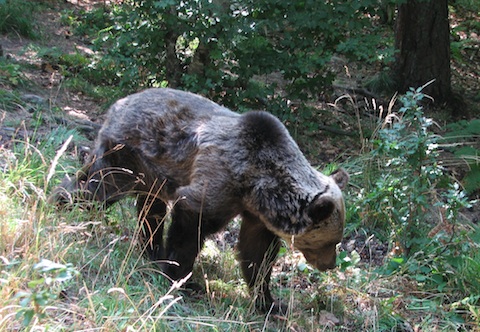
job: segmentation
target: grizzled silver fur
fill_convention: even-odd
[[[117,101],[109,110],[107,119],[100,131],[91,161],[71,180],[67,180],[55,191],[57,200],[62,201],[82,198],[95,199],[110,204],[126,195],[135,194],[138,198],[138,211],[144,230],[146,250],[153,259],[164,262],[168,260],[179,264],[160,263],[166,275],[175,281],[189,273],[206,236],[221,230],[233,217],[240,214],[243,220],[238,243],[239,259],[245,279],[252,290],[257,289],[257,303],[261,310],[272,309],[277,312],[285,309],[273,301],[268,286],[272,266],[280,245],[279,238],[283,238],[302,252],[311,264],[321,270],[335,267],[335,246],[341,240],[344,226],[345,210],[341,190],[347,184],[348,176],[342,169],[327,177],[313,169],[280,121],[266,112],[251,112],[239,115],[200,96],[172,89],[149,89]],[[167,202],[173,202],[172,221],[165,242],[163,238],[163,222]]]

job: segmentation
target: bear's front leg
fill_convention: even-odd
[[[199,227],[200,218],[200,214],[182,208],[177,205],[173,208],[172,215],[172,222],[169,228],[166,241],[165,256],[161,264],[163,272],[173,281],[177,281],[185,277],[192,271],[195,260],[204,242],[205,236],[201,231],[201,227]]]
[[[278,253],[280,246],[279,238],[265,227],[263,223],[256,217],[245,211],[242,215],[242,223],[240,231],[238,247],[239,251],[239,258],[243,275],[247,283],[250,290],[255,298],[255,302],[257,309],[263,312],[270,312],[276,314],[286,314],[287,308],[285,305],[274,301],[269,289],[269,283],[273,265]]]
[[[154,261],[162,260],[165,256],[165,250],[163,242],[164,222],[165,224],[166,212],[167,208],[165,203],[159,199],[155,198],[150,198],[145,195],[139,195],[137,202],[137,210],[138,218],[141,224],[143,245],[145,246],[145,250],[148,255],[148,257]]]

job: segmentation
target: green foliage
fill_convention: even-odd
[[[454,60],[460,63],[465,62],[465,60],[472,59],[475,57],[477,46],[476,34],[480,27],[480,23],[478,19],[480,4],[480,0],[458,0],[451,3],[449,1],[449,11],[458,18],[455,25],[451,27],[450,31],[452,38],[450,45],[451,55]]]
[[[96,99],[105,101],[106,104],[110,104],[114,100],[118,99],[122,93],[120,89],[116,86],[119,82],[116,70],[116,64],[112,61],[107,60],[98,55],[88,56],[79,52],[71,53],[67,53],[56,47],[50,48],[36,48],[37,55],[43,62],[55,67],[64,76],[64,85],[73,91],[82,93]]]
[[[21,309],[17,313],[17,319],[23,317],[22,323],[26,326],[30,324],[35,315],[40,319],[45,317],[45,307],[51,304],[58,299],[60,295],[65,283],[80,273],[70,263],[64,264],[56,263],[46,259],[42,259],[39,263],[35,264],[33,268],[38,276],[36,279],[30,280],[27,284],[28,291],[19,291],[15,296],[19,301]]]
[[[475,49],[477,41],[473,38],[470,37],[471,34],[469,30],[477,31],[480,27],[480,25],[478,22],[476,26],[472,27],[468,27],[461,24],[451,29],[452,40],[450,43],[450,48],[452,59],[460,63],[465,62],[465,59],[468,59],[474,56]],[[470,36],[466,38],[464,36]]]
[[[0,89],[0,109],[2,109],[6,111],[13,111],[18,106],[16,105],[22,104],[21,98],[19,96],[17,92]]]
[[[461,300],[452,304],[452,309],[459,311],[465,311],[465,309],[472,318],[474,322],[477,326],[480,326],[480,295],[469,295]]]
[[[478,275],[480,268],[478,261],[478,254],[480,247],[479,239],[471,239],[464,231],[455,236],[440,233],[424,243],[424,247],[407,260],[397,266],[397,271],[406,276],[412,281],[418,291],[411,299],[407,310],[429,315],[435,315],[443,317],[443,321],[434,323],[438,326],[443,326],[442,330],[457,330],[464,326],[475,326],[479,321],[479,315],[480,301],[478,296],[480,289],[478,282]]]
[[[360,257],[358,253],[356,251],[352,251],[349,256],[349,254],[345,251],[341,251],[337,257],[337,261],[336,264],[340,269],[342,271],[346,271],[347,268],[351,268],[356,266],[360,261]]]
[[[363,63],[365,62],[369,64],[380,63],[386,66],[394,62],[394,54],[393,39],[388,40],[380,33],[375,32],[372,28],[368,34],[360,35],[355,35],[340,43],[337,48],[337,52],[347,55],[352,59]],[[383,45],[383,47],[378,47],[378,45]]]
[[[411,299],[409,310],[429,313],[442,310],[442,315],[447,320],[444,324],[447,329],[460,326],[465,323],[463,314],[455,309],[463,299],[471,304],[467,308],[473,320],[478,320],[479,301],[468,298],[469,294],[479,294],[478,272],[480,268],[478,261],[478,254],[480,247],[479,228],[466,226],[459,212],[464,208],[470,207],[472,203],[458,183],[448,176],[441,165],[441,146],[445,144],[445,139],[435,134],[431,129],[435,123],[424,115],[421,104],[424,97],[420,88],[412,89],[399,99],[402,104],[398,112],[390,111],[375,133],[371,142],[372,148],[368,162],[364,162],[363,170],[359,172],[363,177],[360,192],[351,204],[354,211],[349,214],[361,220],[365,227],[385,241],[389,241],[396,254],[388,257],[385,264],[376,271],[380,274],[390,276],[403,275],[413,282],[419,293],[436,294],[434,298],[424,298],[420,295]],[[453,125],[458,132],[473,130],[463,122],[463,126]],[[458,142],[459,135],[448,137],[447,142]],[[383,323],[389,325],[394,317],[387,315]],[[448,302],[443,294],[449,294]],[[341,260],[340,267],[346,263]]]
[[[4,34],[7,33],[14,33],[29,38],[34,39],[38,37],[35,26],[35,22],[32,19],[32,14],[30,14],[36,10],[36,5],[30,1],[20,0],[4,0],[0,2],[0,33]]]
[[[4,85],[14,86],[14,87],[22,84],[25,80],[22,74],[21,66],[1,57],[0,58],[0,86],[6,86]]]
[[[88,37],[95,37],[98,33],[100,31],[110,26],[113,22],[113,16],[109,13],[119,7],[113,6],[110,10],[110,7],[102,6],[88,11],[82,10],[77,14],[72,11],[63,11],[61,19],[63,24],[71,26],[74,30],[75,34]],[[85,24],[86,21],[89,24]]]
[[[435,208],[441,209],[450,222],[456,224],[458,211],[469,203],[463,192],[459,190],[457,184],[449,184],[449,180],[439,162],[439,136],[435,135],[429,128],[435,123],[430,119],[424,116],[420,103],[424,96],[420,89],[412,90],[400,98],[402,106],[397,113],[391,113],[387,115],[385,122],[377,132],[377,137],[373,141],[373,148],[371,152],[371,167],[378,167],[378,172],[371,172],[366,175],[375,177],[366,181],[372,185],[364,188],[359,196],[360,205],[367,209],[362,212],[365,222],[371,222],[374,229],[384,229],[383,238],[387,238],[393,235],[394,241],[400,245],[406,254],[415,252],[425,245],[425,232],[432,227],[427,221],[428,216],[435,218]]]
[[[149,0],[140,2],[126,1],[121,5],[115,5],[106,10],[102,8],[82,15],[81,24],[70,16],[69,21],[76,26],[77,31],[92,35],[95,29],[89,30],[90,26],[102,29],[93,43],[98,49],[107,52],[104,58],[91,64],[92,69],[99,71],[109,68],[110,84],[117,84],[126,91],[136,90],[141,86],[180,86],[184,89],[205,94],[226,105],[241,108],[250,108],[271,99],[284,99],[278,103],[280,114],[287,114],[285,97],[276,96],[274,83],[264,84],[263,88],[257,90],[259,78],[279,72],[285,82],[285,90],[289,99],[306,98],[319,92],[333,80],[333,75],[325,68],[333,52],[342,51],[364,59],[372,59],[377,56],[369,53],[365,43],[358,43],[364,35],[361,31],[371,25],[365,14],[376,11],[377,0],[363,1],[361,5],[339,0],[330,2],[306,1],[292,3],[269,0],[257,1],[243,0],[231,4],[221,1],[194,1],[170,2]],[[372,33],[368,40],[372,43],[378,42]]]
[[[473,13],[480,13],[480,1],[478,0],[455,0],[452,6],[461,10],[470,11]]]
[[[393,95],[396,91],[397,83],[394,78],[394,76],[389,68],[387,68],[376,74],[365,82],[365,87],[371,91],[377,93],[384,93],[389,95]]]
[[[468,194],[480,190],[480,146],[479,142],[480,134],[480,119],[473,119],[469,121],[463,120],[448,125],[446,134],[445,134],[443,143],[449,151],[453,152],[454,156],[465,163],[468,167],[468,171],[462,180],[464,187]]]
[[[469,294],[480,294],[480,285],[475,281],[479,279],[477,275],[480,267],[477,253],[480,247],[479,239],[471,239],[476,234],[468,234],[464,230],[460,231],[456,234],[448,233],[443,230],[428,238],[426,237],[421,240],[422,248],[417,250],[407,259],[399,257],[394,257],[389,260],[388,264],[380,268],[379,272],[390,274],[397,272],[404,273],[417,283],[415,284],[425,291],[440,294],[455,289],[458,293],[453,297],[456,298]]]

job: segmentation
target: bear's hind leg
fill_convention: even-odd
[[[145,249],[149,257],[154,261],[158,261],[164,258],[164,250],[163,238],[164,226],[166,215],[166,204],[162,201],[155,198],[149,199],[145,196],[139,196],[137,202],[137,214],[142,227],[142,234],[143,244],[145,245]]]
[[[195,259],[202,248],[206,237],[217,232],[225,226],[230,219],[228,218],[207,218],[198,213],[182,207],[178,203],[174,207],[172,213],[172,221],[168,231],[166,242],[165,255],[165,259],[162,263],[162,270],[172,281],[179,280],[183,278],[192,272]],[[193,282],[189,282],[186,287],[196,290],[199,286]]]
[[[240,231],[238,247],[239,251],[239,258],[243,275],[250,289],[255,297],[255,301],[257,308],[263,312],[268,312],[286,314],[286,307],[274,301],[270,293],[269,284],[273,264],[277,256],[280,247],[280,243],[278,237],[266,228],[264,224],[256,217],[245,211],[242,215],[242,223]]]

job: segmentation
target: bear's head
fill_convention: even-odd
[[[335,267],[336,257],[336,245],[342,240],[345,221],[345,208],[343,196],[341,190],[346,187],[349,177],[343,169],[339,169],[329,176],[316,172],[317,193],[310,191],[306,198],[300,198],[294,204],[292,197],[302,197],[298,190],[289,197],[280,199],[281,194],[276,196],[276,209],[272,208],[263,209],[264,213],[260,216],[265,224],[271,231],[302,252],[308,262],[316,268],[322,271]]]
[[[236,150],[244,153],[236,158],[239,167],[235,167],[235,174],[240,174],[238,182],[244,185],[244,209],[258,217],[270,231],[290,243],[304,254],[307,261],[321,271],[335,267],[336,255],[336,245],[342,240],[345,221],[345,209],[342,191],[348,183],[349,176],[343,169],[339,169],[328,176],[316,171],[305,158],[283,124],[269,113],[263,112],[250,112],[242,115],[239,136],[244,148]]]
[[[316,268],[321,271],[327,270],[335,267],[336,259],[336,246],[342,240],[345,221],[345,209],[344,202],[341,190],[346,187],[349,177],[345,170],[339,169],[332,174],[328,179],[328,189],[323,193],[317,196],[309,205],[306,212],[312,223],[301,233],[293,236],[287,241],[292,242],[293,246],[302,252],[308,262]]]

